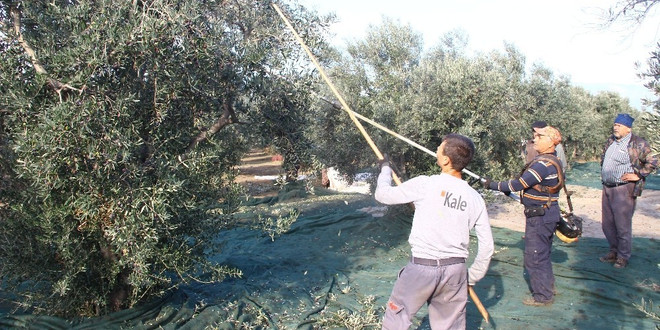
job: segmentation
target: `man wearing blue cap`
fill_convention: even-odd
[[[608,139],[601,156],[602,200],[602,229],[610,247],[609,251],[606,255],[599,258],[601,262],[614,263],[615,268],[625,268],[631,256],[632,244],[632,219],[636,203],[636,197],[641,195],[646,177],[657,169],[658,159],[653,156],[649,144],[642,138],[632,133],[632,126],[634,118],[627,114],[618,114],[613,125],[613,133]]]

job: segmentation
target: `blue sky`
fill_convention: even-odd
[[[599,26],[602,22],[603,12],[616,1],[594,0],[559,0],[542,2],[525,0],[468,0],[458,1],[436,0],[410,0],[406,1],[378,0],[298,0],[299,3],[322,14],[332,12],[336,14],[339,22],[332,27],[335,47],[343,48],[347,41],[363,38],[370,25],[379,25],[384,17],[391,18],[403,25],[410,24],[413,30],[423,34],[425,47],[436,45],[442,36],[453,30],[463,30],[469,38],[468,49],[473,52],[488,52],[494,50],[503,50],[505,42],[512,43],[526,58],[527,65],[538,63],[551,69],[555,74],[568,76],[574,85],[581,86],[593,93],[604,90],[617,92],[630,100],[633,106],[641,108],[641,97],[654,97],[643,85],[637,74],[635,63],[641,64],[643,69],[660,36],[659,14],[654,10],[642,25],[632,28],[621,24],[607,29]]]

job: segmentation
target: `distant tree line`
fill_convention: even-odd
[[[424,52],[422,37],[408,26],[403,26],[387,19],[379,26],[372,26],[364,39],[350,44],[346,53],[333,63],[333,75],[354,111],[368,117],[434,151],[444,134],[455,132],[471,137],[478,148],[472,170],[484,175],[502,177],[515,175],[522,165],[521,147],[524,140],[531,138],[531,123],[542,119],[562,131],[564,146],[570,161],[594,161],[600,154],[603,142],[611,132],[612,122],[617,113],[626,112],[640,118],[640,113],[629,105],[628,100],[613,92],[604,92],[593,95],[582,88],[572,85],[568,77],[555,76],[551,70],[534,63],[528,71],[525,57],[513,45],[507,44],[504,50],[470,55],[466,52],[467,36],[454,32],[447,33],[441,43]],[[308,130],[310,139],[316,141],[317,148],[324,150],[321,161],[352,174],[374,165],[376,158],[347,116],[327,101],[315,103],[316,121]],[[374,128],[369,128],[383,152],[387,152],[406,176],[437,171],[433,159],[428,155]]]

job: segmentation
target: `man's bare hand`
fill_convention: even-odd
[[[621,176],[621,180],[625,182],[635,182],[640,180],[641,179],[637,174],[633,173],[625,173]]]

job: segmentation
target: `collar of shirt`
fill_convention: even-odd
[[[631,138],[632,133],[628,133],[627,135],[618,140],[616,138],[613,143],[620,144],[618,145],[623,144],[627,145],[629,142]]]

